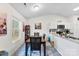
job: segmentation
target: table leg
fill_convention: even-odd
[[[26,41],[25,50],[25,56],[27,56],[28,50],[28,43]]]
[[[44,47],[44,56],[46,56],[46,43],[45,41],[43,45]]]

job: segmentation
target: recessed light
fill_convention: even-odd
[[[79,7],[77,7],[72,10],[74,11],[78,11],[79,9]]]

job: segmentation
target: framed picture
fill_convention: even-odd
[[[36,23],[35,25],[35,29],[41,29],[41,23]]]
[[[7,23],[6,25],[7,21],[6,23],[7,18],[7,15],[5,14],[0,14],[0,35],[8,34],[7,33]]]
[[[16,17],[13,17],[12,24],[12,36],[13,40],[17,39],[19,36],[19,22],[18,22]]]

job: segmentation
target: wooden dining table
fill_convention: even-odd
[[[31,42],[30,43],[30,39],[29,39],[25,41],[25,55],[27,56],[29,55],[27,55],[29,46]],[[41,41],[41,45],[43,45],[44,55],[45,57],[46,55],[46,40],[42,39]],[[36,36],[32,36],[30,37],[34,37]],[[40,37],[42,37],[41,35]]]

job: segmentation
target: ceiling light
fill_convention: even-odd
[[[39,10],[40,5],[36,3],[24,3],[24,5],[25,7],[30,9],[30,7],[32,11],[36,11]]]
[[[34,5],[33,8],[35,11],[39,10],[39,5]]]
[[[77,7],[72,10],[74,11],[78,11],[79,9],[79,7]]]
[[[39,6],[40,5],[36,4],[32,6],[32,11],[38,11],[39,10]]]
[[[24,3],[24,6],[27,8],[29,8],[35,4],[33,3]]]

